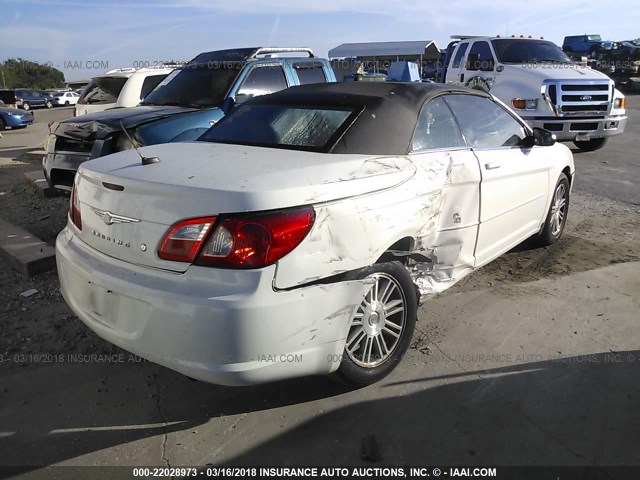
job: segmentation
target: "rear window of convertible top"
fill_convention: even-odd
[[[329,151],[351,122],[352,117],[357,114],[353,108],[334,108],[311,106],[299,106],[276,104],[248,104],[240,107],[202,135],[199,140],[222,143],[315,151]]]

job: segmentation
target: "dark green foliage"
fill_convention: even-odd
[[[26,60],[21,58],[12,58],[0,63],[0,89],[10,89],[20,87],[31,88],[39,90],[64,87],[65,78],[63,73],[49,64]]]

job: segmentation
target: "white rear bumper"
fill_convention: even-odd
[[[259,270],[227,270],[193,266],[182,274],[132,265],[104,255],[84,244],[68,228],[59,234],[56,244],[56,258],[62,293],[66,301],[80,319],[102,338],[135,354],[194,378],[223,385],[243,385],[306,375],[330,373],[338,368],[352,312],[364,296],[368,286],[359,281],[310,286],[287,291],[275,291],[272,286],[276,265]]]

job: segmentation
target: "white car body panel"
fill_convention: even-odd
[[[366,294],[371,280],[347,280],[341,275],[376,263],[384,253],[413,259],[407,270],[424,300],[445,289],[542,228],[560,172],[575,173],[571,152],[563,145],[485,152],[465,148],[431,151],[402,156],[338,155],[197,142],[144,147],[140,154],[159,157],[160,162],[143,166],[137,152],[131,150],[82,164],[76,177],[76,192],[81,206],[82,232],[70,222],[57,239],[57,262],[63,296],[76,314],[101,337],[143,357],[195,378],[222,384],[237,385],[333,371],[339,367],[352,315]],[[206,267],[159,259],[156,248],[171,225],[180,220],[202,216],[281,209],[311,204],[316,212],[315,224],[299,245],[275,264],[260,269],[240,270]],[[131,223],[107,225],[91,207],[130,217]],[[502,162],[500,168],[486,169],[487,162]],[[400,242],[408,246],[403,249],[392,248]]]
[[[184,275],[155,269],[137,267],[96,252],[77,238],[71,226],[58,236],[56,259],[64,298],[79,318],[101,337],[133,353],[196,379],[224,385],[244,385],[304,375],[330,373],[339,367],[354,301],[365,296],[366,282],[341,282],[328,285],[315,285],[274,294],[272,283],[276,267],[272,265],[263,269],[236,271],[192,266]],[[276,339],[268,350],[264,342]]]
[[[480,226],[476,250],[476,256],[481,264],[493,259],[497,253],[531,235],[540,229],[540,220],[545,216],[548,197],[550,171],[553,166],[553,157],[541,149],[532,149],[526,154],[521,148],[507,148],[499,150],[474,150],[479,160],[482,176],[482,199],[480,211]],[[554,187],[558,175],[553,180]]]

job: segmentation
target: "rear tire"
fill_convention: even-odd
[[[352,280],[370,279],[374,282],[353,314],[341,363],[338,371],[350,384],[367,385],[377,382],[393,371],[401,361],[408,348],[414,331],[417,314],[417,294],[416,289],[405,267],[397,261],[373,265],[353,272],[346,277]]]
[[[65,100],[65,106],[69,106],[70,104],[71,103],[67,100],[66,102]]]
[[[607,142],[608,138],[598,138],[585,141],[573,141],[574,145],[580,150],[584,152],[589,152],[597,150],[603,148]]]
[[[0,117],[0,132],[5,130],[6,126],[6,125],[2,117]]]
[[[535,243],[539,246],[548,246],[556,243],[560,238],[564,230],[566,223],[569,206],[570,194],[570,186],[569,181],[566,175],[562,173],[557,182],[544,226],[541,232],[535,239]]]

